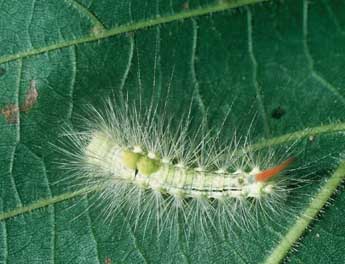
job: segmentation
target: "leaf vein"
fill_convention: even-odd
[[[33,0],[32,2],[30,15],[29,15],[27,27],[28,39],[31,47],[33,47],[31,39],[30,30],[30,28],[32,24],[33,16],[35,9],[36,4],[36,0]]]
[[[83,5],[76,0],[64,0],[64,2],[69,3],[74,8],[81,14],[88,18],[97,29],[101,30],[105,30],[106,28],[106,26],[101,22],[97,16]]]
[[[323,1],[324,6],[325,4],[325,8],[330,17],[334,23],[337,30],[342,34],[344,34],[345,33],[340,24],[337,17],[334,12],[330,5],[329,4],[329,3],[324,0]]]
[[[196,20],[192,18],[193,35],[192,40],[193,41],[192,46],[191,66],[191,71],[192,79],[194,86],[194,93],[196,96],[197,101],[200,109],[204,117],[206,114],[206,110],[205,105],[201,96],[199,85],[196,75],[195,62],[196,64],[196,53],[198,41],[198,27],[197,22]]]
[[[341,103],[345,105],[345,97],[341,94],[339,93],[339,89],[338,89],[331,84],[326,80],[315,70],[314,65],[314,60],[311,54],[308,44],[308,0],[304,0],[303,5],[303,46],[306,57],[308,62],[312,77],[319,82],[327,89],[338,98],[341,102]]]
[[[264,263],[267,264],[277,264],[281,262],[285,257],[293,246],[304,233],[310,224],[315,218],[319,213],[320,211],[328,201],[333,193],[337,190],[338,186],[341,184],[345,177],[345,161],[342,162],[337,169],[333,174],[330,179],[326,182],[307,207],[304,211],[297,219],[292,227],[288,230],[287,234],[283,237],[278,245],[274,248],[272,252],[267,258]]]
[[[74,45],[71,49],[70,62],[71,60],[72,70],[72,76],[70,84],[70,91],[69,96],[71,99],[71,100],[68,111],[67,118],[70,120],[72,116],[73,112],[74,104],[73,100],[74,96],[73,97],[74,92],[76,79],[77,69],[77,61],[76,52],[76,48]]]
[[[252,63],[252,80],[256,93],[256,99],[258,103],[258,109],[262,118],[264,124],[264,131],[267,138],[270,134],[270,130],[264,105],[263,102],[261,92],[262,94],[261,88],[258,82],[257,76],[258,70],[258,65],[254,52],[253,43],[253,39],[252,16],[250,8],[246,8],[247,13],[247,17],[248,39],[248,50],[250,59]]]
[[[122,25],[101,32],[97,34],[92,33],[89,35],[82,36],[79,38],[58,42],[42,47],[19,52],[16,54],[10,54],[0,57],[0,64],[32,56],[51,51],[85,43],[92,42],[103,39],[108,38],[124,33],[126,33],[150,27],[175,21],[208,14],[222,11],[233,8],[239,7],[244,5],[257,3],[267,1],[269,0],[237,0],[235,1],[221,1],[215,4],[192,10],[184,11],[175,14],[163,16],[158,16],[154,18]]]

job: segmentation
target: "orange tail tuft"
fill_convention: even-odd
[[[258,181],[266,181],[268,180],[282,171],[292,163],[295,159],[296,158],[292,157],[288,159],[275,167],[268,169],[257,174],[255,178],[257,182]]]

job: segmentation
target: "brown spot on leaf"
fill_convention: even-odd
[[[7,123],[12,124],[16,124],[18,120],[18,116],[19,108],[14,104],[11,104],[7,105],[1,109],[0,108],[0,113],[4,115],[6,119]]]
[[[20,107],[20,111],[24,112],[28,112],[33,106],[36,102],[37,101],[38,93],[37,89],[36,82],[35,80],[31,80],[29,89],[27,91],[24,102],[23,103]]]
[[[4,116],[8,124],[16,124],[18,121],[19,116],[19,112],[24,112],[26,113],[30,111],[30,110],[37,101],[38,93],[36,83],[36,81],[31,79],[30,84],[25,96],[24,101],[19,107],[15,104],[9,104],[0,109],[0,114]]]

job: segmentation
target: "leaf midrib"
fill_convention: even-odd
[[[228,0],[226,1],[219,1],[218,3],[190,10],[184,11],[170,15],[161,16],[157,16],[151,19],[143,20],[114,27],[107,30],[104,30],[96,34],[91,34],[74,39],[55,43],[50,45],[25,51],[19,52],[15,54],[9,54],[0,57],[0,64],[32,56],[51,51],[85,43],[91,42],[115,36],[120,34],[127,33],[142,29],[183,19],[195,17],[217,12],[223,11],[247,5],[249,5],[261,2],[270,1],[268,0]]]

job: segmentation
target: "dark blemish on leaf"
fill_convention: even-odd
[[[0,67],[0,76],[1,78],[4,74],[5,76],[6,70],[4,68]]]
[[[276,107],[278,108],[273,109],[272,113],[271,114],[272,118],[277,119],[279,119],[286,114],[286,113],[285,109],[280,106]]]
[[[111,264],[112,262],[110,258],[108,257],[106,257],[104,261],[105,264]]]
[[[25,96],[24,101],[19,107],[15,104],[9,104],[0,109],[0,115],[4,115],[5,119],[8,124],[14,124],[18,123],[19,113],[19,112],[23,112],[27,113],[33,106],[37,101],[38,93],[36,83],[36,81],[31,79],[30,84]]]

